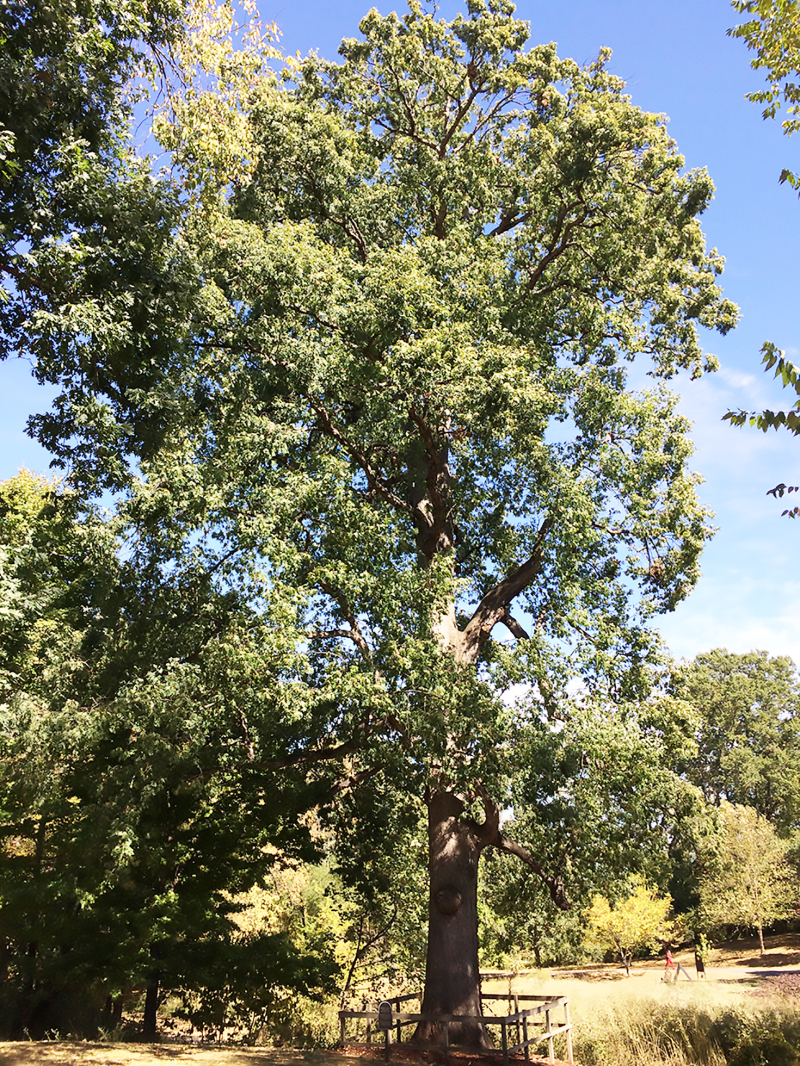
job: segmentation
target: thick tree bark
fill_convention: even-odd
[[[432,790],[428,800],[429,820],[429,864],[430,882],[429,923],[425,987],[421,1013],[466,1015],[475,1018],[475,1022],[449,1024],[448,1042],[480,1047],[491,1046],[482,1020],[478,950],[477,885],[478,864],[482,845],[471,824],[461,819],[465,804],[458,796],[445,790]],[[440,1044],[444,1043],[444,1027],[438,1023],[419,1023],[414,1039],[421,1043]]]
[[[491,1042],[482,1018],[478,948],[477,886],[480,855],[484,847],[491,846],[516,856],[526,863],[548,888],[555,904],[562,909],[570,909],[561,878],[547,873],[527,850],[505,836],[500,829],[500,814],[497,804],[480,789],[478,793],[484,806],[485,820],[480,824],[464,816],[465,799],[443,787],[431,789],[428,798],[429,864],[430,899],[425,988],[421,1013],[435,1015],[464,1015],[476,1021],[449,1024],[448,1043],[491,1048]],[[413,1040],[426,1044],[443,1044],[445,1037],[444,1024],[434,1021],[419,1023]]]
[[[484,1049],[492,1046],[482,1015],[478,950],[477,885],[480,851],[488,845],[519,856],[546,882],[557,905],[569,907],[560,880],[546,874],[530,853],[501,834],[498,806],[478,787],[486,815],[483,825],[462,817],[466,802],[444,784],[431,787],[428,799],[429,865],[430,896],[425,986],[421,1010],[422,1015],[460,1015],[476,1020],[453,1023],[420,1022],[413,1038],[417,1042],[427,1044],[453,1043]],[[454,599],[443,611],[434,630],[442,648],[464,667],[474,668],[495,625],[503,622],[519,640],[529,636],[511,614],[510,606],[515,597],[535,580],[540,570],[552,521],[548,516],[541,524],[531,555],[484,595],[464,629],[459,627]],[[435,434],[414,409],[409,416],[419,427],[425,457],[415,465],[408,501],[418,529],[416,540],[420,558],[430,562],[436,554],[452,555],[455,533],[448,504],[450,472],[447,465],[447,446],[439,447],[436,437],[446,438],[446,434]]]

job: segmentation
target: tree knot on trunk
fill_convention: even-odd
[[[441,888],[434,894],[434,902],[439,913],[445,916],[450,916],[455,914],[460,908],[462,904],[462,897],[460,892],[453,886],[448,885]]]

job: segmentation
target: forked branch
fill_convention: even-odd
[[[514,598],[534,581],[542,566],[546,541],[554,521],[547,517],[538,530],[532,553],[529,558],[490,590],[483,598],[470,619],[464,631],[460,656],[465,661],[474,661],[497,622],[504,622],[515,637],[525,639],[527,635],[520,625],[510,616],[509,607]]]
[[[373,469],[368,459],[354,443],[346,438],[342,432],[335,426],[329,413],[323,405],[311,399],[309,404],[318,416],[320,429],[329,437],[339,443],[355,462],[363,473],[371,489],[397,511],[408,514],[411,510],[408,504],[388,488],[385,483]]]

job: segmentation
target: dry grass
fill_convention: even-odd
[[[740,941],[714,949],[706,981],[696,980],[692,955],[686,951],[675,956],[695,978],[692,982],[681,976],[676,984],[663,983],[664,959],[637,965],[629,979],[620,968],[597,965],[553,971],[536,971],[491,982],[491,990],[565,995],[569,997],[576,1060],[584,1066],[790,1066],[800,1066],[800,997],[792,992],[797,982],[786,978],[800,969],[800,935],[769,939],[766,957],[759,956],[756,942]]]

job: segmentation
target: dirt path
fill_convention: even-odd
[[[0,1043],[0,1066],[384,1066],[384,1057],[360,1052],[348,1055],[324,1051],[296,1051],[289,1049],[275,1050],[159,1044],[107,1044],[82,1042],[14,1043]],[[412,1053],[404,1048],[399,1055],[396,1049],[391,1061],[395,1066],[432,1066],[441,1059],[441,1053]],[[499,1053],[490,1053],[491,1058],[451,1049],[450,1066],[498,1066],[501,1061]],[[529,1063],[520,1058],[512,1060],[516,1066],[551,1066],[543,1059],[533,1055]],[[555,1066],[570,1066],[557,1060]]]

